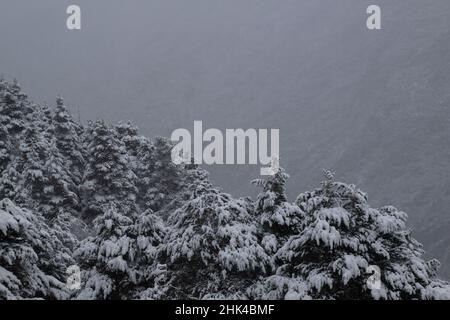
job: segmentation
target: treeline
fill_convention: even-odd
[[[112,126],[100,120],[84,125],[74,120],[61,98],[57,99],[55,108],[33,104],[22,91],[17,83],[0,80],[0,299],[25,299],[32,298],[55,299],[450,299],[450,285],[437,278],[439,264],[438,260],[424,261],[422,245],[414,239],[406,225],[407,215],[393,207],[370,208],[365,194],[352,185],[336,182],[331,172],[326,171],[324,181],[316,190],[300,194],[293,204],[287,200],[285,187],[288,176],[283,169],[267,179],[252,181],[261,191],[255,201],[249,198],[236,199],[212,185],[206,172],[196,165],[174,165],[171,160],[172,142],[163,138],[149,139],[139,135],[137,128],[128,122]],[[74,264],[81,269],[81,286],[75,290],[67,285],[67,269]]]

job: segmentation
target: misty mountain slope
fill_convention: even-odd
[[[398,21],[397,30],[402,30],[397,37],[380,39],[376,44],[384,49],[375,60],[370,62],[372,66],[366,73],[362,72],[348,88],[352,96],[350,101],[345,101],[346,97],[338,94],[339,88],[316,103],[326,105],[332,101],[339,105],[348,105],[339,110],[321,110],[318,121],[314,121],[314,114],[303,124],[311,129],[311,136],[315,133],[314,145],[307,154],[315,155],[300,158],[301,167],[325,166],[332,168],[346,179],[354,179],[367,189],[374,203],[395,203],[410,214],[412,227],[417,231],[421,240],[431,248],[430,252],[446,263],[449,259],[450,199],[449,159],[450,151],[450,101],[449,97],[450,81],[450,55],[448,50],[449,26],[439,25],[439,19],[429,17],[427,31],[419,30],[421,34],[411,41],[402,41],[402,36],[410,30],[418,31],[409,24],[417,21]],[[291,159],[295,150],[283,152],[284,159]],[[296,178],[308,181],[308,173],[300,174]],[[443,271],[446,277],[450,276],[449,269]],[[288,160],[291,167],[295,166],[292,161]],[[304,148],[301,143],[296,150]],[[342,115],[334,117],[335,112]],[[358,61],[356,54],[353,59]],[[308,126],[307,122],[315,124]]]
[[[342,180],[355,181],[369,192],[371,202],[375,204],[389,203],[396,204],[411,215],[410,226],[418,232],[418,236],[430,250],[431,254],[438,257],[448,266],[450,240],[449,236],[450,224],[450,185],[449,166],[450,144],[450,57],[448,40],[450,35],[450,28],[445,13],[450,13],[450,5],[434,3],[425,8],[411,6],[409,11],[397,9],[390,12],[385,5],[384,31],[374,34],[364,31],[360,33],[331,30],[315,48],[310,48],[310,56],[301,63],[301,68],[283,69],[283,79],[275,91],[278,95],[269,89],[261,91],[251,90],[260,100],[262,95],[270,103],[262,104],[253,112],[243,109],[235,110],[240,119],[246,119],[246,127],[253,127],[256,120],[260,127],[279,127],[281,131],[281,149],[282,163],[292,175],[291,182],[304,189],[316,185],[322,168],[332,168]],[[220,171],[218,181],[226,180],[225,189],[241,194],[247,190],[234,175],[228,176]],[[273,66],[265,61],[253,71],[275,78],[278,70],[260,71]],[[250,178],[252,169],[242,168],[238,173]],[[295,58],[291,57],[291,61],[281,61],[280,64],[295,65]],[[450,276],[448,268],[442,271],[446,278]],[[234,169],[219,169],[229,174]],[[346,28],[355,28],[350,22]]]

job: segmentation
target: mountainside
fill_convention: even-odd
[[[296,190],[308,189],[320,182],[321,168],[332,168],[341,180],[354,182],[369,193],[371,202],[378,205],[391,203],[410,213],[410,223],[419,238],[429,249],[429,254],[444,261],[442,275],[450,279],[450,196],[450,46],[449,1],[422,2],[413,0],[408,3],[381,1],[383,30],[371,32],[364,28],[364,13],[367,3],[343,0],[337,5],[327,2],[286,3],[261,14],[259,19],[243,22],[239,14],[233,15],[234,22],[242,28],[241,33],[233,34],[231,25],[216,26],[208,33],[198,37],[191,35],[191,41],[181,51],[191,62],[188,66],[174,62],[173,77],[165,75],[168,79],[176,79],[175,72],[186,74],[189,78],[175,80],[175,87],[189,90],[184,92],[170,92],[186,104],[177,115],[167,115],[167,125],[192,129],[193,121],[202,119],[205,126],[221,128],[280,128],[281,163],[291,174],[290,184]],[[217,167],[211,166],[212,178],[234,195],[254,194],[254,190],[245,182],[257,173],[258,168],[249,166]],[[167,114],[166,108],[175,109],[178,104],[169,98],[172,103],[158,110],[158,103],[151,105],[161,114]],[[152,95],[152,101],[159,101],[159,96]],[[291,199],[297,196],[288,192]],[[172,52],[169,57],[179,56]]]

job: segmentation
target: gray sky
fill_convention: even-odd
[[[62,95],[75,113],[80,112],[82,120],[101,117],[111,121],[132,120],[144,134],[169,136],[174,129],[182,127],[192,129],[194,120],[203,120],[205,127],[232,128],[281,128],[281,145],[290,148],[297,141],[307,141],[297,131],[296,118],[302,111],[314,115],[317,107],[311,99],[312,94],[320,95],[323,90],[340,84],[355,71],[359,73],[370,57],[365,46],[370,42],[365,25],[366,1],[344,0],[338,2],[331,0],[189,0],[133,0],[125,2],[117,0],[82,0],[78,1],[44,0],[39,1],[3,0],[0,5],[1,50],[0,71],[6,78],[17,78],[33,100],[53,105],[56,95]],[[239,194],[250,191],[248,180],[258,174],[258,167],[234,168],[211,168],[220,172],[216,177],[221,182],[220,176],[243,178],[240,182],[225,181],[225,190]],[[79,4],[82,10],[82,31],[68,31],[65,27],[67,5]],[[364,55],[357,61],[352,61],[351,54]],[[321,176],[318,169],[315,181]]]
[[[191,125],[191,120],[200,118],[211,119],[211,125],[226,125],[232,128],[247,121],[234,117],[235,109],[258,112],[270,104],[272,108],[280,108],[273,103],[286,104],[292,94],[286,91],[294,86],[289,82],[308,77],[306,58],[336,35],[346,37],[338,41],[352,39],[358,33],[361,37],[365,23],[365,6],[357,3],[362,1],[344,1],[338,6],[332,1],[229,0],[225,1],[195,0],[188,1],[140,0],[123,1],[111,0],[79,1],[43,0],[39,1],[3,0],[0,5],[0,25],[2,32],[2,50],[0,58],[0,71],[7,77],[17,77],[35,101],[52,103],[56,94],[62,94],[70,104],[80,106],[83,118],[105,117],[111,120],[132,119],[148,134],[169,134],[174,128],[183,124]],[[74,2],[82,7],[82,31],[68,31],[65,27],[65,8]],[[353,32],[346,35],[338,32],[353,23]],[[328,52],[323,57],[328,60],[337,52]]]

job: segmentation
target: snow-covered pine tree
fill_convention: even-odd
[[[22,91],[20,86],[17,81],[9,82],[0,79],[0,125],[6,129],[10,135],[14,136],[24,130],[29,115],[33,111],[26,95]]]
[[[141,141],[141,143],[137,151],[136,160],[136,166],[135,171],[137,178],[138,198],[138,202],[142,208],[150,208],[152,203],[151,202],[147,195],[150,189],[154,187],[152,179],[153,173],[154,146],[150,139],[146,139]]]
[[[0,200],[0,299],[28,299],[32,298],[55,299],[64,299],[69,296],[64,284],[66,268],[73,262],[67,250],[59,241],[52,230],[46,224],[42,216],[17,206],[7,199]]]
[[[29,113],[32,111],[29,107],[26,95],[21,91],[20,87],[16,81],[11,83],[1,79],[0,82],[0,174],[0,199],[13,196],[15,195],[15,185],[19,178],[19,174],[11,163],[14,158],[19,141],[17,136],[26,126],[25,122]]]
[[[196,185],[191,185],[192,191],[192,199],[170,216],[168,220],[168,233],[163,246],[164,260],[167,264],[167,276],[168,280],[165,284],[168,298],[193,298],[197,299],[240,298],[245,297],[246,288],[259,276],[264,274],[270,265],[270,258],[259,244],[255,225],[251,223],[252,218],[245,210],[245,205],[239,200],[234,200],[230,195],[225,194],[214,188],[206,180]]]
[[[72,247],[76,242],[76,237],[70,233],[69,226],[72,217],[73,207],[78,204],[78,197],[76,193],[76,186],[72,180],[64,161],[56,146],[55,142],[49,143],[38,126],[39,119],[35,118],[27,124],[20,137],[20,146],[0,178],[0,197],[13,199],[17,204],[30,209],[43,215],[58,237],[67,247]]]
[[[42,198],[38,199],[40,205],[43,209],[42,211],[45,217],[50,220],[54,219],[60,210],[68,211],[72,211],[74,207],[78,205],[79,201],[76,184],[74,183],[64,160],[57,147],[55,139],[48,146],[46,161],[43,168],[44,172],[44,180],[45,186],[43,189],[43,193]]]
[[[7,130],[6,127],[2,126],[0,128],[0,173],[1,175],[8,165],[11,159],[12,155],[11,156],[12,148],[12,143]]]
[[[376,211],[376,220],[374,224],[377,234],[377,238],[372,247],[373,251],[370,252],[372,263],[377,265],[381,271],[381,290],[371,290],[372,296],[377,299],[450,299],[450,285],[437,279],[437,275],[440,263],[436,258],[426,262],[422,257],[424,251],[421,244],[412,237],[412,231],[406,226],[407,214],[392,206],[386,206]]]
[[[366,206],[367,196],[352,186],[334,182],[333,173],[326,171],[326,180],[320,189],[299,195],[296,202],[304,216],[299,232],[290,236],[276,254],[277,260],[282,264],[275,275],[264,282],[257,289],[260,298],[291,299],[344,299],[358,296],[362,299],[367,298],[371,294],[363,289],[368,278],[365,271],[369,265],[366,254],[371,243],[376,238],[376,232],[371,229],[372,210]]]
[[[52,110],[46,105],[40,105],[32,104],[32,109],[33,111],[30,117],[30,120],[45,140],[50,141],[54,138],[54,131],[52,115]]]
[[[145,202],[152,210],[157,211],[172,200],[174,195],[181,189],[182,172],[181,174],[182,167],[177,165],[172,162],[171,151],[173,147],[173,143],[168,139],[160,137],[157,137],[151,146],[148,144],[146,152],[142,154],[143,158],[141,159],[143,168],[141,169],[145,169],[145,180],[148,187],[143,197]]]
[[[184,200],[191,200],[195,194],[195,190],[196,190],[195,186],[202,184],[206,184],[206,185],[210,183],[208,179],[209,177],[209,173],[198,165],[199,164],[194,164],[192,159],[192,163],[183,165],[178,165],[181,166],[180,170],[183,175],[183,177],[180,190],[183,194],[181,198]]]
[[[24,130],[28,123],[30,115],[33,111],[28,100],[26,95],[22,91],[17,81],[9,82],[2,79],[0,81],[0,173],[7,169],[7,168],[16,155],[20,139],[19,135]],[[10,183],[13,183],[13,179],[9,179],[5,177],[1,187],[0,185],[0,196],[5,195],[12,191],[13,187]],[[9,172],[8,174],[11,178],[15,173]],[[8,168],[8,172],[14,169]]]
[[[125,122],[127,123],[119,122],[114,128],[118,134],[118,138],[125,144],[128,154],[133,157],[137,157],[137,154],[141,145],[143,139],[147,140],[138,134],[138,128],[129,121]]]
[[[161,245],[163,242],[166,232],[166,228],[164,223],[160,217],[153,213],[150,208],[138,216],[134,224],[129,231],[130,236],[135,240],[133,243],[136,249],[135,266],[137,274],[137,285],[130,297],[136,299],[157,299],[165,296],[164,287],[159,284],[165,280],[165,267],[159,263]]]
[[[21,177],[20,172],[17,171],[17,162],[10,162],[3,171],[0,177],[0,199],[6,199],[4,198],[14,199],[16,196],[19,182],[21,181]]]
[[[83,181],[82,192],[87,216],[94,217],[104,212],[105,207],[111,202],[120,202],[125,214],[133,214],[136,210],[136,196],[137,192],[136,183],[136,176],[129,166],[129,157],[124,144],[117,136],[115,131],[106,124],[102,119],[93,124],[92,130],[92,136],[89,136],[89,141],[88,150],[89,154],[87,167]]]
[[[56,140],[57,147],[65,161],[65,167],[71,174],[72,179],[76,185],[80,185],[85,165],[85,152],[78,130],[81,125],[75,122],[72,117],[62,98],[58,96],[56,103],[56,109],[54,110],[53,121],[53,130],[54,134],[53,136]]]
[[[45,138],[34,122],[31,122],[23,132],[21,138],[21,142],[14,158],[8,165],[2,176],[2,187],[0,187],[0,196],[12,198],[15,202],[28,208],[42,212],[46,218],[50,219],[54,218],[55,212],[64,206],[72,206],[78,202],[78,198],[75,192],[76,188],[65,166],[65,163],[56,147],[55,143],[49,143]]]
[[[252,181],[252,184],[262,187],[262,191],[257,197],[255,212],[259,220],[262,227],[262,231],[263,235],[262,242],[263,247],[271,254],[275,253],[278,249],[290,235],[297,233],[303,218],[303,212],[294,204],[288,202],[286,194],[286,183],[289,176],[282,167],[275,174],[265,179],[257,179]]]
[[[368,205],[367,196],[353,185],[335,182],[332,172],[325,171],[326,180],[319,189],[301,194],[296,201],[305,215],[300,234],[290,237],[277,253],[277,258],[286,264],[277,271],[282,286],[266,285],[264,297],[276,293],[279,298],[352,299],[405,299],[420,298],[423,291],[430,283],[429,269],[426,262],[422,260],[420,245],[410,236],[410,232],[405,225],[406,215],[393,209],[373,209]],[[371,265],[373,270],[380,269],[380,288],[369,285],[370,269]]]
[[[46,177],[44,177],[44,169],[48,148],[48,144],[41,133],[37,129],[33,121],[24,129],[18,150],[19,152],[6,171],[5,180],[13,181],[12,188],[8,196],[18,204],[30,208],[36,208],[35,200],[39,201],[44,198],[44,192]],[[7,177],[10,172],[13,177]]]
[[[78,188],[73,181],[62,155],[57,148],[54,140],[49,146],[47,158],[43,168],[44,185],[43,192],[39,198],[32,194],[36,204],[35,209],[42,213],[46,219],[64,245],[71,249],[75,247],[78,241],[76,235],[72,233],[72,228],[75,224],[81,227],[85,227],[84,223],[80,220],[78,212],[79,207],[79,198],[77,194]]]
[[[171,201],[162,208],[156,213],[160,216],[165,220],[176,210],[180,208],[187,202],[195,198],[196,196],[195,190],[195,186],[199,185],[203,183],[208,183],[208,179],[209,173],[196,164],[188,164],[184,165],[180,165],[180,181],[179,183],[180,187],[179,191],[171,195]],[[246,203],[251,207],[247,208],[247,212],[252,213],[252,204]]]
[[[281,167],[275,174],[264,179],[257,179],[252,181],[252,184],[262,187],[262,191],[257,197],[254,212],[259,221],[260,228],[259,232],[262,246],[271,256],[274,274],[268,276],[255,282],[247,291],[248,296],[253,299],[279,299],[285,296],[287,291],[303,292],[305,288],[303,281],[284,277],[277,274],[282,262],[277,258],[276,253],[289,237],[299,233],[304,214],[300,208],[296,205],[288,202],[286,192],[286,183],[289,176]]]
[[[138,282],[138,273],[135,267],[135,261],[137,252],[134,239],[130,237],[130,230],[133,226],[133,220],[129,217],[121,213],[123,209],[120,204],[111,203],[105,213],[97,217],[93,222],[97,232],[95,236],[89,237],[82,241],[74,252],[75,257],[83,271],[81,291],[77,295],[77,299],[126,299],[130,298],[134,289]]]
[[[152,171],[153,169],[154,149],[153,145],[150,139],[138,135],[138,128],[129,121],[125,123],[121,122],[114,126],[117,136],[124,144],[127,152],[129,161],[128,166],[135,174],[137,178],[136,180],[137,196],[136,202],[143,212],[151,207],[150,203],[147,203],[146,195],[150,189],[154,188],[154,181],[151,181]]]

